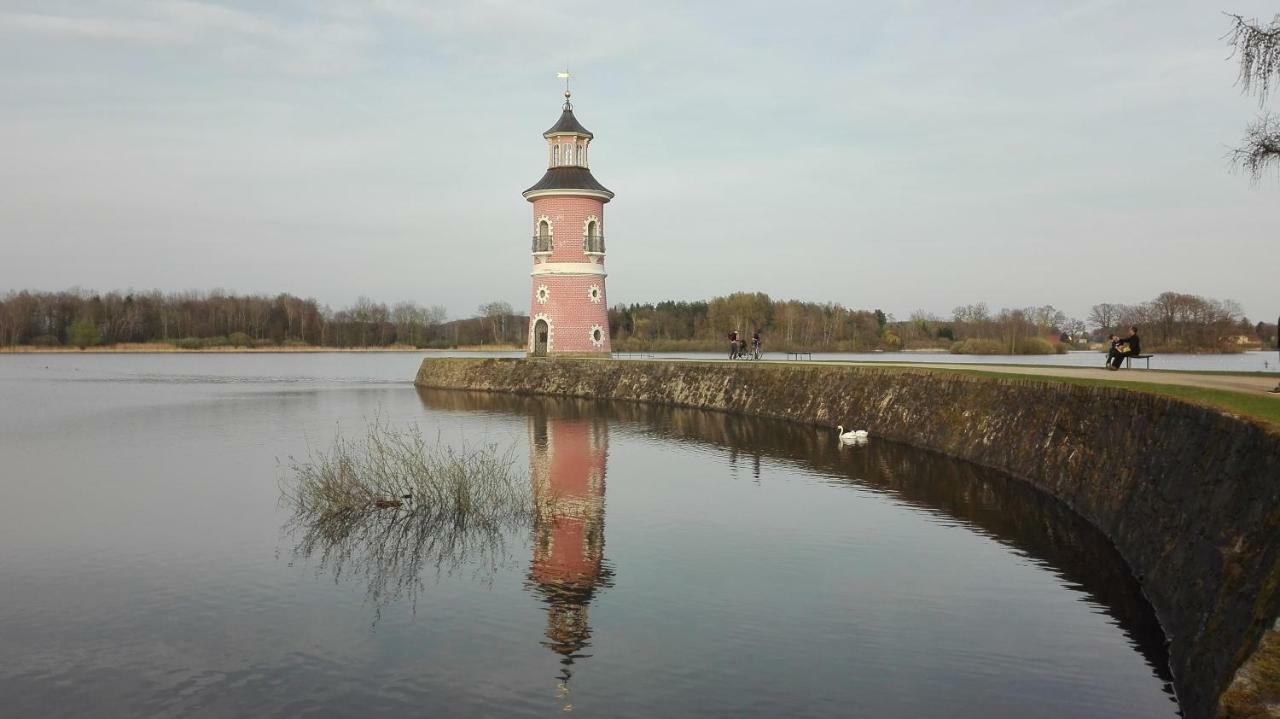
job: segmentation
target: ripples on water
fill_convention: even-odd
[[[416,356],[311,356],[299,357],[0,358],[0,603],[0,697],[16,716],[150,715],[185,716],[405,715],[542,716],[569,710],[590,716],[1173,717],[1162,636],[1137,586],[1106,541],[1057,502],[992,472],[888,442],[842,448],[829,430],[662,408],[419,391],[406,383],[416,369]],[[504,532],[498,543],[445,543],[446,552],[415,550],[443,537],[399,533],[394,511],[337,532],[301,523],[277,497],[287,460],[376,415],[452,442],[480,440],[515,447],[532,491],[554,508],[532,526]]]

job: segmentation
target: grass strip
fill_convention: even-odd
[[[1253,419],[1264,425],[1271,431],[1280,433],[1280,400],[1261,394],[1250,394],[1219,389],[1180,385],[1138,382],[1111,382],[1104,379],[1023,375],[991,371],[947,368],[939,371],[956,371],[974,375],[1009,380],[1127,389],[1165,396]]]

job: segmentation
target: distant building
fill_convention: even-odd
[[[548,145],[548,169],[542,178],[522,195],[533,204],[532,283],[528,352],[531,356],[565,355],[608,355],[611,351],[605,285],[604,205],[615,196],[592,176],[588,164],[588,147],[594,136],[575,119],[567,88],[561,117],[544,135]]]

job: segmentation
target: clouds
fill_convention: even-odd
[[[1230,175],[1222,156],[1254,110],[1236,90],[1218,12],[1199,3],[1076,3],[1066,8],[1014,2],[775,3],[415,2],[408,0],[285,0],[276,3],[125,0],[41,1],[0,6],[0,125],[10,155],[0,169],[0,245],[22,263],[0,262],[0,286],[205,287],[298,292],[341,304],[359,295],[445,304],[458,314],[493,298],[518,303],[527,295],[527,208],[518,193],[538,178],[545,158],[539,134],[559,112],[555,70],[571,64],[580,118],[598,135],[592,158],[597,177],[620,194],[609,208],[612,301],[695,297],[744,289],[907,312],[920,307],[943,313],[960,303],[1055,304],[1081,315],[1094,301],[1138,301],[1168,288],[1238,298],[1252,314],[1273,313],[1263,281],[1250,279],[1277,225],[1275,188],[1250,189],[1246,178]],[[1266,14],[1261,0],[1237,11]]]
[[[27,33],[71,41],[93,40],[150,43],[193,44],[234,37],[281,38],[285,33],[284,28],[272,24],[260,16],[227,7],[188,0],[171,0],[164,2],[130,1],[75,3],[60,2],[32,4],[29,11],[0,11],[0,30],[13,34]]]
[[[34,3],[26,10],[0,11],[0,35],[37,37],[47,42],[138,45],[137,52],[147,53],[161,50],[195,52],[228,62],[232,67],[311,74],[351,71],[362,66],[378,39],[378,32],[355,15],[342,12],[340,7],[317,12],[323,5],[319,3],[305,15],[269,14],[196,0],[102,0],[86,3],[55,2]]]
[[[174,42],[177,38],[172,29],[153,21],[133,21],[94,17],[78,17],[61,15],[26,13],[0,13],[0,32],[38,35],[71,40],[111,40],[153,42]]]

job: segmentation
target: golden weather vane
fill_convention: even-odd
[[[571,95],[570,88],[570,83],[571,75],[567,66],[565,70],[557,73],[557,78],[565,80],[565,96],[567,102]]]

